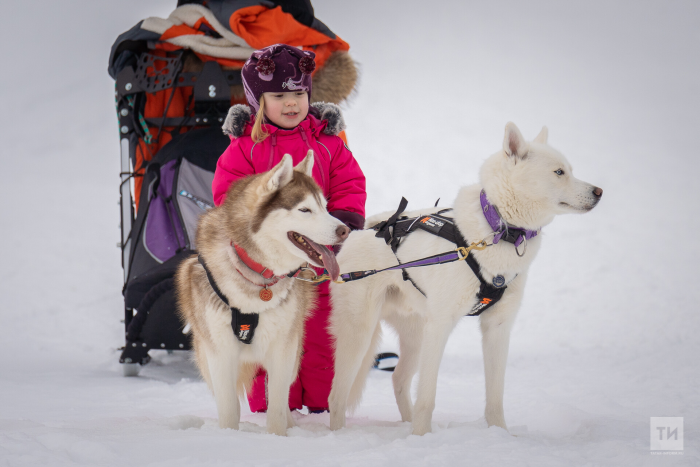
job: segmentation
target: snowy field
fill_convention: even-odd
[[[395,208],[403,194],[414,208],[432,205],[438,197],[448,206],[461,185],[475,183],[481,161],[500,148],[506,121],[513,120],[530,140],[547,124],[552,145],[569,157],[577,176],[606,190],[600,205],[588,215],[560,217],[544,230],[545,242],[532,269],[526,295],[512,335],[505,390],[505,416],[511,431],[487,427],[483,418],[484,380],[477,320],[465,318],[450,338],[440,372],[432,435],[413,437],[396,409],[389,373],[372,372],[363,403],[344,430],[330,433],[328,414],[299,416],[287,439],[264,434],[264,416],[244,412],[241,432],[218,429],[214,400],[185,355],[152,352],[154,360],[138,378],[122,378],[117,349],[123,342],[118,216],[118,135],[113,103],[113,83],[106,71],[109,49],[116,36],[146,16],[168,16],[176,1],[123,1],[4,2],[0,84],[1,185],[5,194],[0,205],[2,256],[0,271],[0,447],[0,465],[258,466],[493,465],[624,465],[635,466],[700,465],[700,295],[697,283],[700,120],[700,3],[693,1],[464,2],[314,1],[317,16],[351,44],[351,55],[363,65],[360,91],[346,108],[350,145],[368,178],[368,214]],[[650,417],[684,417],[685,448],[681,455],[651,455],[649,447]]]

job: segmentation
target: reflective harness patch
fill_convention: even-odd
[[[226,305],[230,307],[232,314],[231,326],[234,334],[239,341],[245,344],[251,344],[254,336],[255,330],[259,321],[259,313],[242,313],[240,309],[230,306],[229,301],[219,288],[200,254],[198,260],[205,270],[209,283],[216,294]]]

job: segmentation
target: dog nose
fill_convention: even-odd
[[[596,197],[600,198],[601,197],[603,192],[602,188],[596,187],[594,187],[593,193]]]
[[[342,242],[348,237],[350,230],[346,225],[339,225],[336,229],[336,235],[338,236],[339,242]]]

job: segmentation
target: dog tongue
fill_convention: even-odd
[[[328,273],[334,281],[338,279],[339,275],[339,266],[333,252],[329,250],[326,246],[320,245],[314,242],[304,235],[303,237],[307,243],[308,242],[312,247],[315,250],[321,255],[323,264]]]

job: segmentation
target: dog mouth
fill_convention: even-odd
[[[289,240],[298,248],[304,252],[308,257],[311,263],[319,267],[324,267],[334,281],[338,279],[339,275],[339,266],[333,252],[323,245],[318,244],[307,237],[296,232],[290,231],[288,235]]]
[[[591,205],[589,205],[581,207],[574,206],[569,204],[565,202],[560,202],[559,205],[572,210],[583,212],[588,212],[592,210],[597,204],[597,202],[595,202]]]

